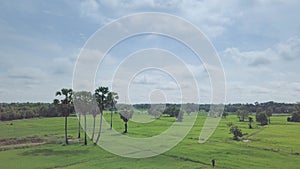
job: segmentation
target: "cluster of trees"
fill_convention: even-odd
[[[65,118],[65,143],[68,144],[67,125],[68,127],[68,116],[75,110],[74,105],[75,102],[77,114],[79,118],[78,129],[78,138],[80,138],[81,116],[85,117],[84,118],[84,144],[87,145],[86,126],[86,115],[90,113],[93,117],[93,123],[92,136],[91,140],[93,141],[95,145],[99,142],[101,136],[103,116],[103,110],[111,110],[111,129],[112,127],[112,114],[116,107],[118,97],[117,93],[111,92],[109,91],[108,87],[98,87],[94,93],[87,91],[72,91],[72,89],[61,89],[61,91],[56,92],[56,96],[62,96],[61,99],[54,99],[53,103],[56,107],[58,111],[62,112]],[[98,114],[100,115],[99,130],[96,138],[95,135],[96,117]],[[127,126],[128,119],[126,123]]]
[[[270,118],[275,112],[278,108],[277,108],[273,106],[277,104],[281,105],[280,107],[288,106],[290,108],[286,108],[286,111],[280,113],[292,112],[292,116],[287,118],[287,121],[292,122],[300,122],[300,103],[294,104],[285,104],[270,102],[266,102],[268,103],[256,104],[261,106],[257,106],[255,115],[256,121],[260,123],[260,125],[267,125],[271,123],[271,119]],[[253,113],[251,112],[250,112],[243,106],[239,106],[241,107],[237,110],[236,111],[237,116],[240,122],[244,122],[247,118],[249,123],[249,128],[252,128],[252,124],[253,120],[249,115]]]
[[[269,102],[259,105],[257,102],[256,105],[255,115],[256,121],[260,123],[260,125],[267,125],[271,123],[270,117],[271,117],[276,109],[272,106],[277,105],[273,102]],[[244,107],[246,106],[241,106],[241,104],[239,104],[239,108],[235,109],[238,118],[240,122],[244,122],[247,118],[249,123],[248,125],[250,130],[251,129],[252,129],[253,118],[249,116],[253,111],[253,109],[250,113],[247,108]],[[288,117],[286,121],[293,122],[300,122],[300,103],[298,103],[293,105],[293,108],[288,108],[286,112],[291,111],[293,110],[292,117]],[[234,126],[233,123],[227,123],[230,128],[229,132],[233,134],[233,138],[234,140],[238,140],[238,138],[243,136],[243,134],[241,130],[238,126]],[[287,105],[291,106],[288,104],[287,104]],[[252,106],[247,106],[250,107]]]
[[[196,104],[190,103],[186,103],[188,104],[154,104],[150,105],[148,109],[148,114],[152,115],[153,117],[157,119],[163,114],[169,115],[171,117],[176,117],[177,121],[181,122],[183,120],[183,116],[185,112],[188,116],[189,115],[193,112],[198,112],[199,110],[199,106]],[[149,106],[143,106],[143,108],[145,108]],[[138,107],[140,107],[139,105]]]
[[[1,121],[5,121],[19,119],[35,118],[40,117],[59,117],[64,115],[62,113],[57,111],[55,106],[53,104],[47,103],[0,103],[0,119]]]
[[[265,125],[269,124],[271,122],[270,117],[272,116],[273,112],[272,110],[262,111],[261,109],[257,109],[257,111],[255,115],[256,119],[256,121],[260,123],[262,126]],[[239,121],[242,122],[246,121],[247,119],[249,123],[249,128],[253,128],[252,127],[253,118],[248,116],[253,113],[251,113],[245,110],[238,110],[236,113]]]

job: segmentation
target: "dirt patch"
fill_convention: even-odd
[[[247,139],[245,140],[241,140],[246,143],[251,142],[253,141]]]
[[[14,145],[19,144],[34,143],[40,143],[45,142],[45,140],[40,138],[32,137],[28,137],[24,138],[10,138],[0,139],[0,146]]]
[[[69,138],[68,140],[69,142],[78,143],[80,142],[80,139],[78,138]]]
[[[13,149],[19,149],[26,148],[34,146],[39,146],[37,145],[45,144],[46,142],[46,140],[40,138],[34,137],[28,137],[24,138],[8,138],[0,139],[0,151],[3,151]]]
[[[43,143],[32,143],[22,144],[10,145],[0,146],[0,151],[4,151],[14,149],[22,149],[31,147],[36,146],[43,145],[41,144],[46,144],[46,142],[41,142]]]

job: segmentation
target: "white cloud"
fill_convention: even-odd
[[[237,63],[255,67],[260,66],[264,66],[270,64],[279,60],[293,60],[299,58],[300,58],[300,38],[296,37],[292,37],[287,40],[288,41],[281,42],[273,46],[273,47],[262,50],[246,51],[241,51],[237,48],[228,48],[221,53],[223,57],[227,59],[231,57]]]
[[[81,15],[84,17],[91,17],[92,19],[99,20],[101,17],[102,19],[101,15],[100,10],[99,12],[100,6],[96,0],[84,0],[86,1],[82,1],[80,4]]]
[[[300,38],[296,37],[290,37],[286,42],[282,42],[277,45],[276,47],[276,51],[280,57],[281,57],[288,60],[293,60],[298,58],[299,60],[300,56]]]
[[[249,66],[258,66],[263,65],[270,64],[272,59],[276,59],[276,55],[271,49],[267,49],[262,51],[253,51],[241,52],[239,49],[235,48],[228,48],[223,52],[223,56],[226,57],[232,57],[236,62],[240,64],[244,64],[244,63]]]

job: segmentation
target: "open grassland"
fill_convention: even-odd
[[[236,116],[232,115],[221,121],[216,131],[206,143],[202,144],[198,144],[198,138],[206,116],[202,115],[198,116],[196,123],[184,140],[172,149],[158,156],[142,159],[133,159],[120,157],[110,153],[93,144],[90,140],[87,146],[83,146],[83,140],[76,139],[78,122],[76,117],[70,117],[69,120],[68,130],[70,139],[70,145],[63,145],[64,123],[64,118],[51,118],[20,120],[5,122],[0,122],[0,168],[6,169],[15,168],[104,168],[211,168],[210,162],[212,158],[216,159],[216,168],[285,168],[294,169],[299,168],[300,164],[300,123],[286,123],[286,116],[272,116],[270,125],[262,127],[254,124],[254,129],[248,129],[248,122],[237,122]],[[175,118],[163,117],[149,123],[141,123],[129,122],[129,132],[127,135],[131,137],[148,137],[156,135],[167,129],[175,120]],[[239,141],[232,141],[232,136],[229,132],[228,122],[232,122],[237,125],[242,129],[243,133],[248,133]],[[117,114],[113,114],[114,129],[120,132],[123,132],[123,123]],[[110,114],[107,112],[105,115],[106,120],[109,121]],[[83,132],[81,136],[83,139]]]

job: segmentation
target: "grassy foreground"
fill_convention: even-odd
[[[247,122],[237,122],[237,118],[233,115],[221,120],[217,130],[209,140],[203,144],[198,144],[198,137],[206,116],[200,115],[197,119],[196,123],[192,129],[182,142],[172,149],[158,156],[142,159],[133,159],[120,157],[104,150],[97,146],[93,146],[90,140],[87,146],[83,146],[83,139],[77,140],[77,118],[73,117],[69,118],[69,129],[70,145],[63,145],[64,118],[50,118],[23,120],[18,120],[6,122],[0,122],[0,168],[6,169],[15,168],[97,168],[211,168],[211,159],[216,159],[216,168],[285,168],[294,169],[299,168],[300,164],[300,123],[286,123],[286,116],[272,116],[270,125],[263,127],[254,125],[254,129],[247,129],[248,125]],[[175,120],[168,117],[164,117],[147,124],[129,122],[129,131],[128,136],[133,137],[149,137],[158,134],[168,128]],[[240,127],[246,135],[241,139],[245,141],[233,141],[227,125],[228,122],[232,122]],[[114,114],[114,128],[120,132],[123,130],[123,124],[118,115]],[[104,116],[108,119],[109,113]]]

